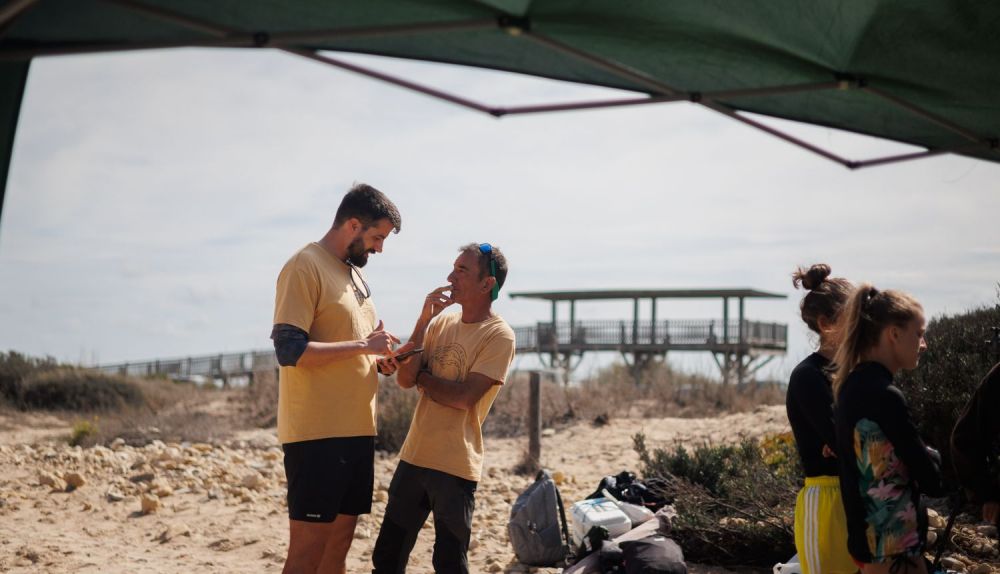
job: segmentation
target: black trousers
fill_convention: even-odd
[[[477,483],[442,472],[416,466],[400,461],[390,484],[386,511],[373,552],[373,574],[401,574],[405,572],[408,559],[419,533],[429,514],[433,512],[435,539],[432,562],[435,572],[441,574],[468,574],[467,554],[470,538]]]

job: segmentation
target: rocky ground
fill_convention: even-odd
[[[227,572],[280,572],[288,542],[282,455],[273,429],[244,432],[220,444],[152,442],[137,448],[116,440],[108,447],[68,447],[69,422],[50,416],[18,421],[17,425],[0,415],[0,572]],[[561,473],[563,498],[569,502],[584,498],[604,475],[639,469],[631,437],[641,430],[652,445],[735,441],[741,436],[760,436],[788,430],[783,407],[762,407],[751,413],[703,419],[614,420],[601,428],[583,424],[547,433],[543,438],[543,465]],[[478,491],[470,559],[473,572],[528,572],[514,558],[505,531],[511,503],[531,480],[511,472],[526,451],[526,439],[488,439],[486,469]],[[368,572],[370,556],[387,497],[386,489],[396,464],[396,456],[379,456],[376,462],[376,489],[373,513],[361,519],[347,565],[350,572]],[[429,572],[433,530],[428,522],[412,554],[409,572]],[[982,545],[983,556],[996,555],[996,541],[970,529]],[[969,572],[986,572],[978,559],[960,563]],[[727,571],[692,565],[693,573],[722,573]],[[531,571],[558,572],[554,568]]]

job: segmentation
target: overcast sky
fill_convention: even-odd
[[[324,235],[343,194],[354,181],[370,183],[390,196],[403,214],[403,229],[366,268],[380,315],[392,331],[408,334],[425,292],[444,283],[459,244],[487,241],[503,247],[512,268],[505,291],[626,287],[750,287],[786,293],[788,300],[748,302],[747,316],[790,324],[790,352],[766,371],[781,378],[811,349],[789,276],[795,266],[824,260],[840,276],[913,292],[932,315],[995,303],[1000,276],[1000,165],[951,156],[854,172],[704,109],[686,103],[497,119],[319,64],[271,51],[179,50],[35,60],[21,112],[0,230],[0,348],[93,364],[268,348],[276,273],[297,248]],[[461,68],[354,57],[358,61],[495,105],[605,97],[610,91]],[[781,123],[789,130],[855,159],[907,148],[829,130]],[[496,308],[515,327],[549,318],[547,305],[503,297]],[[717,302],[661,303],[659,318],[721,318]],[[578,306],[578,318],[627,318],[630,302]],[[682,359],[686,368],[708,370],[713,364],[707,355]]]

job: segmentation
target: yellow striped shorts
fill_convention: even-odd
[[[832,476],[806,477],[804,486],[798,494],[795,509],[795,544],[803,574],[854,574],[858,569],[847,550],[847,533],[846,518],[841,497],[839,477]]]

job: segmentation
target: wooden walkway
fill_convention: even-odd
[[[97,370],[105,373],[141,377],[166,377],[174,380],[187,381],[195,381],[201,378],[221,381],[225,387],[233,378],[245,378],[252,383],[255,374],[264,371],[275,371],[279,366],[273,350],[258,350],[239,353],[204,355],[181,358],[165,359],[137,362],[130,362],[97,366]]]
[[[663,353],[670,351],[696,351],[731,352],[769,351],[784,352],[787,348],[787,325],[754,321],[729,321],[728,325],[718,320],[664,320],[660,321],[589,320],[557,323],[541,322],[534,326],[514,328],[517,352],[546,353],[550,352],[571,353],[590,351],[646,352]]]
[[[672,351],[710,351],[713,355],[757,357],[784,353],[787,348],[787,325],[745,320],[663,320],[657,321],[599,320],[568,322],[540,322],[536,326],[514,327],[517,353],[535,353],[561,359],[568,366],[570,357],[581,357],[585,352],[604,351],[620,352],[623,356],[644,357],[662,356]],[[275,372],[279,367],[273,349],[237,353],[217,354],[102,365],[94,368],[105,373],[141,377],[163,377],[183,381],[213,380],[228,385],[231,380],[242,378],[251,383],[256,374],[265,371]],[[720,363],[725,372],[730,368]]]

